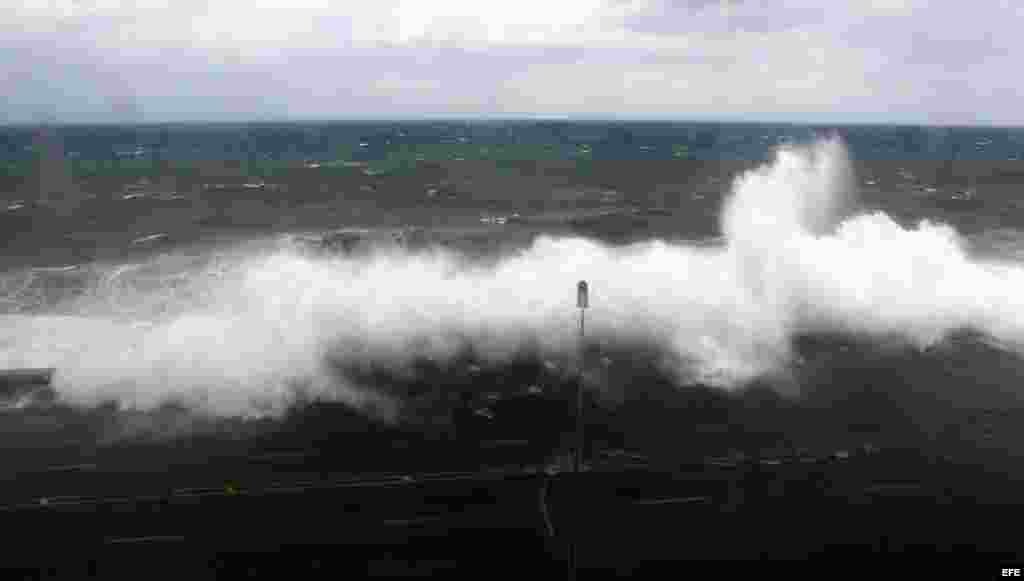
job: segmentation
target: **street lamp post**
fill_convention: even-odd
[[[585,444],[584,427],[583,375],[584,371],[585,335],[585,310],[589,307],[588,286],[587,281],[579,281],[577,288],[577,306],[579,310],[578,375],[577,379],[576,400],[576,453],[574,457],[574,472],[580,473]]]
[[[585,341],[585,310],[589,307],[588,286],[587,281],[579,281],[577,285],[577,306],[579,310],[579,333],[577,361],[576,410],[575,418],[576,424],[576,433],[575,452],[573,460],[573,471],[578,475],[581,471],[585,444],[584,433],[584,419],[583,382]],[[567,551],[568,579],[575,580],[577,567],[575,542],[571,535],[567,543]],[[579,498],[578,494],[573,494],[571,503],[573,519],[577,524],[582,516],[578,504]],[[574,526],[572,535],[577,534],[578,530]]]

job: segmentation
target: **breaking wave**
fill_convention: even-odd
[[[730,389],[767,377],[783,386],[793,374],[795,336],[808,333],[846,333],[893,339],[924,349],[963,327],[981,332],[1011,351],[1024,343],[1024,269],[1016,261],[975,258],[952,226],[927,222],[905,229],[884,213],[857,214],[849,162],[841,141],[828,138],[808,146],[780,148],[772,163],[737,177],[721,212],[722,241],[714,245],[649,242],[619,248],[580,238],[539,237],[531,246],[496,263],[474,264],[450,249],[434,247],[415,252],[383,250],[364,256],[312,257],[282,245],[259,245],[204,255],[174,254],[136,265],[91,265],[85,291],[51,306],[4,316],[0,328],[0,367],[55,367],[59,397],[73,404],[90,405],[113,399],[128,407],[151,409],[171,399],[215,415],[280,414],[298,394],[340,400],[388,416],[396,405],[387,394],[361,381],[353,371],[375,365],[414,375],[416,361],[453,362],[470,349],[483,365],[512,360],[527,351],[569,366],[576,349],[575,282],[588,279],[592,294],[587,319],[588,341],[614,350],[633,345],[660,353],[657,364],[680,383],[697,382]]]

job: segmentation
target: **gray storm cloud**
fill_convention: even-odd
[[[1004,71],[1013,69],[1021,41],[1008,15],[1014,6],[993,0],[973,3],[866,2],[829,5],[801,0],[772,3],[572,0],[555,5],[537,0],[517,3],[407,2],[358,3],[303,0],[283,6],[268,1],[153,2],[15,3],[0,20],[0,76],[6,85],[0,113],[7,122],[34,121],[44,111],[64,121],[135,121],[345,117],[430,114],[599,114],[792,120],[1021,123],[1018,106],[1004,95],[1020,93],[1020,80]],[[629,82],[638,76],[662,80],[640,84]],[[131,116],[119,103],[134,102]]]

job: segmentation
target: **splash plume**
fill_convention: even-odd
[[[369,385],[361,385],[337,370],[379,364],[411,373],[413,361],[425,358],[444,363],[470,348],[487,363],[501,363],[530,348],[550,357],[568,357],[574,351],[575,281],[590,280],[592,295],[587,334],[602,345],[655,347],[663,355],[662,363],[681,383],[695,381],[731,389],[763,376],[785,376],[792,365],[792,338],[799,332],[838,332],[894,337],[924,348],[959,328],[970,327],[1010,346],[1024,340],[1024,301],[1016,291],[1024,281],[1024,268],[1017,264],[980,261],[969,256],[959,235],[949,226],[924,222],[907,230],[883,213],[855,214],[850,167],[844,148],[836,138],[803,147],[779,149],[773,163],[737,177],[720,217],[724,243],[711,247],[655,241],[615,248],[586,239],[541,237],[522,252],[485,266],[471,264],[451,250],[436,248],[420,252],[381,251],[365,257],[310,258],[285,247],[246,248],[223,256],[219,265],[163,262],[107,268],[88,294],[61,305],[61,311],[5,316],[0,327],[0,367],[57,367],[57,388],[65,401],[86,406],[111,399],[146,410],[171,399],[215,415],[279,414],[298,393],[387,409],[389,399]],[[159,285],[118,284],[131,269],[137,281],[148,268]]]

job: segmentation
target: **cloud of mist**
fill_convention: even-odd
[[[773,163],[737,177],[721,214],[725,244],[708,247],[656,241],[614,248],[587,239],[542,237],[527,249],[486,266],[472,264],[454,252],[437,248],[413,253],[387,249],[364,257],[313,258],[281,245],[242,249],[199,264],[166,256],[152,263],[106,268],[89,293],[44,314],[5,316],[0,327],[0,367],[57,367],[57,388],[64,400],[85,406],[113,398],[128,407],[151,410],[170,399],[211,415],[279,415],[298,394],[336,399],[386,416],[394,414],[397,403],[368,385],[360,385],[337,370],[373,364],[409,372],[418,357],[446,363],[470,348],[486,363],[500,364],[531,348],[553,358],[570,359],[576,348],[575,283],[587,279],[592,292],[587,339],[608,345],[653,347],[664,354],[663,366],[680,381],[734,388],[763,377],[785,378],[793,365],[791,342],[796,333],[843,332],[901,339],[924,348],[963,326],[980,330],[1008,347],[1024,342],[1024,301],[1016,291],[1024,281],[1024,268],[1011,262],[982,262],[970,257],[954,228],[925,222],[907,230],[882,213],[856,214],[850,191],[850,166],[841,142],[833,137],[805,147],[779,149]]]
[[[973,258],[965,241],[952,226],[922,220],[915,228],[904,228],[884,213],[853,214],[850,193],[850,169],[840,142],[834,139],[816,144],[812,149],[782,150],[773,165],[740,177],[725,212],[724,225],[729,244],[747,278],[747,286],[789,320],[789,333],[837,331],[901,337],[922,348],[933,344],[954,331],[969,327],[1007,343],[1019,342],[1023,302],[1014,296],[1024,271],[1018,263]]]

